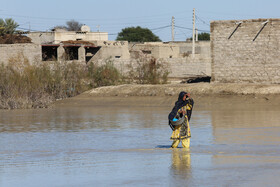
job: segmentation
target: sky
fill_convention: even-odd
[[[196,28],[201,32],[210,32],[210,21],[219,20],[238,20],[247,19],[270,18],[280,18],[280,0],[192,0],[119,0],[61,0],[0,0],[0,18],[12,18],[18,23],[21,30],[42,31],[48,31],[55,26],[60,25],[65,25],[66,22],[73,19],[89,26],[93,32],[108,32],[109,40],[115,40],[119,32],[126,27],[134,27],[139,26],[150,29],[155,35],[159,36],[162,41],[172,41],[171,26],[172,15],[175,19],[175,41],[183,41],[192,36],[192,24],[193,8],[195,8],[196,14]]]

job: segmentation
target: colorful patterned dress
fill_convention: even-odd
[[[183,112],[183,110],[185,114],[183,123],[180,125],[173,126],[170,122],[170,125],[173,131],[171,136],[170,139],[173,140],[172,147],[175,148],[179,145],[180,141],[182,141],[182,143],[183,147],[188,148],[190,143],[189,139],[191,136],[189,121],[191,117],[192,112],[193,104],[194,103],[192,99],[188,98],[189,100],[188,104],[180,108],[177,112],[176,116],[177,118],[181,116],[180,115],[182,116]]]

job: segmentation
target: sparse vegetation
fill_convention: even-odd
[[[15,61],[16,58],[12,58],[7,65],[2,64],[0,68],[0,74],[1,78],[0,83],[0,91],[1,89],[0,97],[1,101],[0,104],[0,108],[4,109],[25,108],[38,108],[47,107],[47,105],[54,101],[54,100],[76,95],[82,92],[88,88],[82,83],[83,68],[79,67],[79,65],[75,63],[68,63],[62,64],[58,63],[54,64],[48,64],[44,63],[37,65],[30,65],[27,59],[23,57],[23,61]]]
[[[130,68],[129,76],[131,79],[131,81],[136,81],[136,83],[141,84],[166,84],[167,82],[169,72],[167,68],[168,67],[165,67],[163,63],[159,63],[155,58],[148,58],[142,57],[137,60],[137,64],[135,67],[131,65],[130,65],[129,69]]]
[[[92,88],[103,86],[116,85],[124,83],[133,82],[141,84],[162,84],[167,82],[168,72],[165,67],[154,59],[141,58],[137,62],[136,67],[132,66],[128,76],[126,77],[120,74],[120,72],[115,68],[112,60],[108,59],[104,64],[98,65],[95,63],[91,63],[87,65],[76,62],[40,62],[36,64],[30,64],[27,58],[23,54],[19,53],[16,57],[10,58],[7,64],[0,64],[0,109],[36,108],[44,108],[56,100],[74,96]]]
[[[31,43],[31,39],[26,36],[25,36],[18,34],[19,32],[17,29],[18,25],[19,26],[14,20],[10,18],[2,19],[0,17],[0,44],[6,44],[23,43]]]
[[[42,108],[46,107],[55,100],[74,96],[94,87],[111,85],[120,83],[121,77],[118,71],[113,67],[112,63],[107,63],[103,65],[99,66],[92,64],[88,66],[75,62],[64,62],[60,63],[40,62],[40,64],[30,64],[27,59],[22,54],[18,54],[15,58],[10,58],[7,65],[1,64],[0,67],[0,109],[32,108]]]
[[[119,72],[114,66],[112,61],[109,59],[107,59],[105,63],[105,64],[99,66],[91,62],[88,66],[88,75],[90,82],[90,86],[92,87],[96,87],[105,86],[114,85],[118,84],[122,82],[122,76]]]

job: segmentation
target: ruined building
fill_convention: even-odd
[[[119,69],[121,73],[125,73],[129,71],[128,66],[137,66],[138,61],[140,56],[150,58],[155,58],[159,63],[163,63],[168,69],[170,78],[178,79],[180,80],[188,77],[203,76],[211,76],[211,70],[210,47],[210,42],[203,42],[201,41],[196,43],[196,53],[194,57],[191,55],[192,51],[192,42],[157,42],[135,43],[129,43],[126,41],[108,41],[108,33],[104,32],[90,32],[90,28],[87,26],[83,26],[81,31],[77,32],[73,31],[57,30],[50,32],[34,32],[28,33],[28,37],[33,41],[29,44],[0,44],[0,63],[7,63],[9,59],[21,53],[30,63],[45,61],[45,62],[74,61],[87,64],[91,62],[103,64],[108,59],[113,62],[115,67]]]

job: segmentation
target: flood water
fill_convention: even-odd
[[[279,186],[280,180],[280,108],[271,110],[260,107],[234,107],[226,106],[221,109],[208,109],[195,106],[190,124],[192,137],[190,150],[179,147],[179,149],[170,149],[171,142],[169,138],[172,132],[167,123],[167,116],[172,107],[148,107],[86,106],[64,107],[59,105],[49,109],[0,111],[0,186],[137,186]]]

